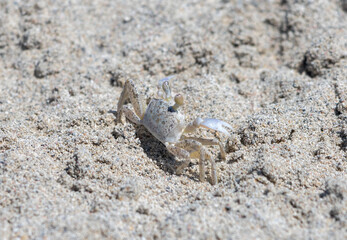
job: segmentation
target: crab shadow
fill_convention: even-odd
[[[177,159],[174,155],[169,152],[163,143],[162,143],[151,134],[145,127],[141,126],[135,126],[135,132],[136,136],[140,141],[141,148],[143,149],[148,158],[152,159],[155,164],[162,170],[171,174],[176,174],[175,169],[182,163],[181,159]],[[192,176],[185,175],[185,173],[181,174],[184,175],[192,180],[197,181],[198,177],[198,174],[195,174]],[[190,163],[187,168],[191,167],[193,163]]]

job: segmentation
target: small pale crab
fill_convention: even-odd
[[[158,99],[151,99],[147,107],[144,100],[137,90],[133,81],[129,80],[126,81],[122,92],[118,102],[117,111],[117,123],[121,123],[122,114],[124,113],[127,119],[136,124],[142,125],[155,137],[165,145],[169,152],[175,156],[185,160],[176,168],[176,174],[181,174],[184,169],[189,165],[191,158],[199,158],[199,177],[200,181],[205,181],[205,160],[207,159],[211,165],[211,184],[217,184],[217,176],[215,162],[204,146],[219,145],[221,157],[224,161],[226,154],[223,145],[219,140],[185,136],[184,133],[191,133],[200,127],[206,128],[221,132],[229,136],[228,128],[233,129],[228,123],[220,120],[209,118],[202,119],[198,117],[193,121],[187,124],[185,121],[185,116],[179,111],[179,107],[183,105],[184,101],[182,94],[177,94],[173,99],[172,96],[169,81],[171,77],[167,77],[159,81],[158,86]],[[124,105],[128,98],[133,106],[134,112],[128,105]]]

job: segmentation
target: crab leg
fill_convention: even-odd
[[[181,174],[184,168],[188,166],[190,162],[190,158],[199,158],[199,180],[204,182],[205,178],[205,160],[208,159],[211,164],[211,182],[213,185],[217,183],[217,176],[216,172],[215,163],[210,154],[207,152],[205,147],[199,142],[195,140],[191,139],[186,139],[180,141],[174,145],[170,144],[167,144],[167,149],[173,154],[178,157],[183,157],[186,159],[176,170],[176,174]]]
[[[220,149],[221,158],[224,160],[226,159],[226,155],[225,150],[223,145],[220,140],[214,139],[207,139],[196,137],[191,137],[183,136],[183,139],[191,139],[197,141],[206,146],[213,146],[218,145]]]
[[[199,177],[200,181],[204,181],[205,179],[205,160],[208,159],[211,164],[211,182],[214,186],[217,182],[217,176],[216,172],[215,163],[211,156],[206,150],[202,143],[192,139],[185,139],[187,140],[182,140],[175,144],[176,146],[181,147],[189,151],[191,159],[192,158],[199,158]]]
[[[145,111],[145,103],[142,98],[142,97],[138,92],[133,81],[131,80],[127,80],[124,87],[118,102],[117,109],[117,122],[120,123],[123,111],[123,106],[126,100],[130,98],[130,100],[134,108],[135,112],[139,119],[142,119],[144,115]]]
[[[136,125],[141,125],[141,120],[137,114],[131,109],[130,108],[129,106],[125,105],[124,104],[121,111],[125,114],[126,118],[132,122],[133,123],[138,124]]]
[[[210,129],[221,132],[229,136],[230,136],[228,129],[232,129],[232,127],[227,123],[223,121],[217,119],[205,118],[207,119],[196,118],[194,121],[188,124],[184,131],[186,133],[190,133],[195,131],[199,128],[202,127]],[[191,137],[187,137],[183,136],[184,139],[193,139],[197,141],[198,141],[204,145],[219,145],[222,160],[223,159],[224,161],[226,159],[226,155],[225,150],[223,145],[219,140],[213,139],[206,139]]]
[[[183,169],[187,167],[189,165],[190,161],[190,153],[186,150],[176,146],[174,144],[166,143],[166,147],[170,153],[171,153],[175,156],[179,158],[182,158],[186,160],[176,169],[176,174],[180,175],[182,173]]]

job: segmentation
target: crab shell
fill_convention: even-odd
[[[149,104],[147,108],[143,118],[141,122],[148,130],[151,134],[155,136],[157,139],[163,143],[174,143],[179,141],[182,134],[186,126],[185,117],[183,114],[178,111],[170,111],[169,109],[170,107],[167,101],[160,99],[152,99]]]

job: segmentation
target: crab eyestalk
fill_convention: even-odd
[[[158,97],[166,101],[166,102],[170,102],[172,99],[171,91],[169,81],[174,76],[170,76],[163,79],[159,80],[158,85]]]
[[[176,112],[178,108],[184,104],[184,99],[182,95],[181,94],[177,94],[174,98],[175,103],[174,105],[169,107],[169,111],[174,112]]]
[[[168,81],[167,81],[163,83],[162,88],[164,92],[164,99],[168,101],[171,99],[171,91],[170,86]]]

